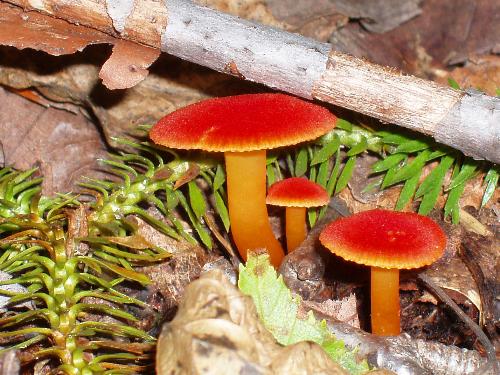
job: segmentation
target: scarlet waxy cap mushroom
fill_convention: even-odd
[[[284,255],[283,249],[274,236],[269,221],[265,203],[266,193],[266,149],[291,145],[317,138],[334,128],[337,118],[323,107],[284,94],[249,94],[236,96],[210,99],[184,107],[162,118],[150,131],[150,137],[154,142],[168,147],[182,149],[200,149],[208,151],[225,152],[229,212],[232,236],[244,261],[249,249],[267,248],[273,266],[279,266]]]
[[[412,213],[376,209],[363,212],[334,221],[327,226],[320,235],[320,242],[335,254],[343,258],[357,263],[371,266],[371,310],[372,332],[381,335],[398,335],[400,331],[399,286],[399,269],[419,268],[430,264],[442,256],[446,245],[446,237],[440,226],[427,217]]]
[[[306,208],[326,205],[329,201],[329,196],[327,191],[320,185],[303,177],[293,177],[274,183],[269,189],[266,202],[268,204],[286,207],[286,231],[287,249],[289,253],[296,249],[304,240],[306,235]]]

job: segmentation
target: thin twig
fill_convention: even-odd
[[[418,276],[420,280],[422,280],[431,291],[434,292],[439,299],[453,310],[464,323],[474,332],[486,351],[488,361],[484,366],[477,370],[474,374],[475,375],[487,374],[491,368],[494,374],[499,374],[499,364],[496,358],[496,352],[493,345],[487,336],[479,326],[467,315],[461,309],[444,291],[444,290],[434,283],[429,277],[422,273]]]

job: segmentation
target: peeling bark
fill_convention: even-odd
[[[136,0],[133,9],[128,11],[127,1],[122,1],[124,5],[111,11],[104,0],[45,0],[41,1],[25,0],[6,0],[29,10],[36,10],[73,23],[94,28],[114,36],[152,47],[158,47],[165,52],[218,71],[231,74],[309,99],[317,99],[372,116],[386,122],[406,127],[430,135],[438,141],[455,148],[476,159],[486,159],[500,164],[500,99],[477,93],[454,90],[383,67],[331,50],[331,46],[302,36],[247,21],[183,0]]]

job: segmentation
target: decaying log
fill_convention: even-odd
[[[457,149],[474,158],[500,163],[500,99],[488,96],[475,91],[458,91],[381,66],[331,50],[331,46],[305,37],[244,20],[183,0],[123,0],[118,2],[109,0],[5,0],[28,10],[35,10],[76,24],[94,28],[111,35],[160,49],[165,52],[207,67],[253,81],[309,99],[318,99],[432,136],[438,141]]]

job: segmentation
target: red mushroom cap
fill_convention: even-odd
[[[430,264],[436,260],[443,254],[446,243],[446,237],[439,225],[427,217],[415,213],[391,211],[376,209],[362,212],[348,217],[339,219],[329,224],[320,235],[320,240],[323,245],[342,258],[361,264],[385,268],[407,269],[420,267]]]
[[[192,149],[202,149],[208,151],[231,152],[253,151],[291,145],[319,137],[335,127],[336,117],[326,109],[318,105],[304,101],[295,97],[282,94],[249,94],[243,95],[209,99],[181,108],[160,119],[150,132],[150,137],[154,142],[171,148]]]
[[[329,197],[327,191],[320,185],[303,177],[295,177],[282,180],[275,183],[269,188],[268,194],[266,200],[266,204],[289,207],[314,207],[326,205],[329,201]]]

